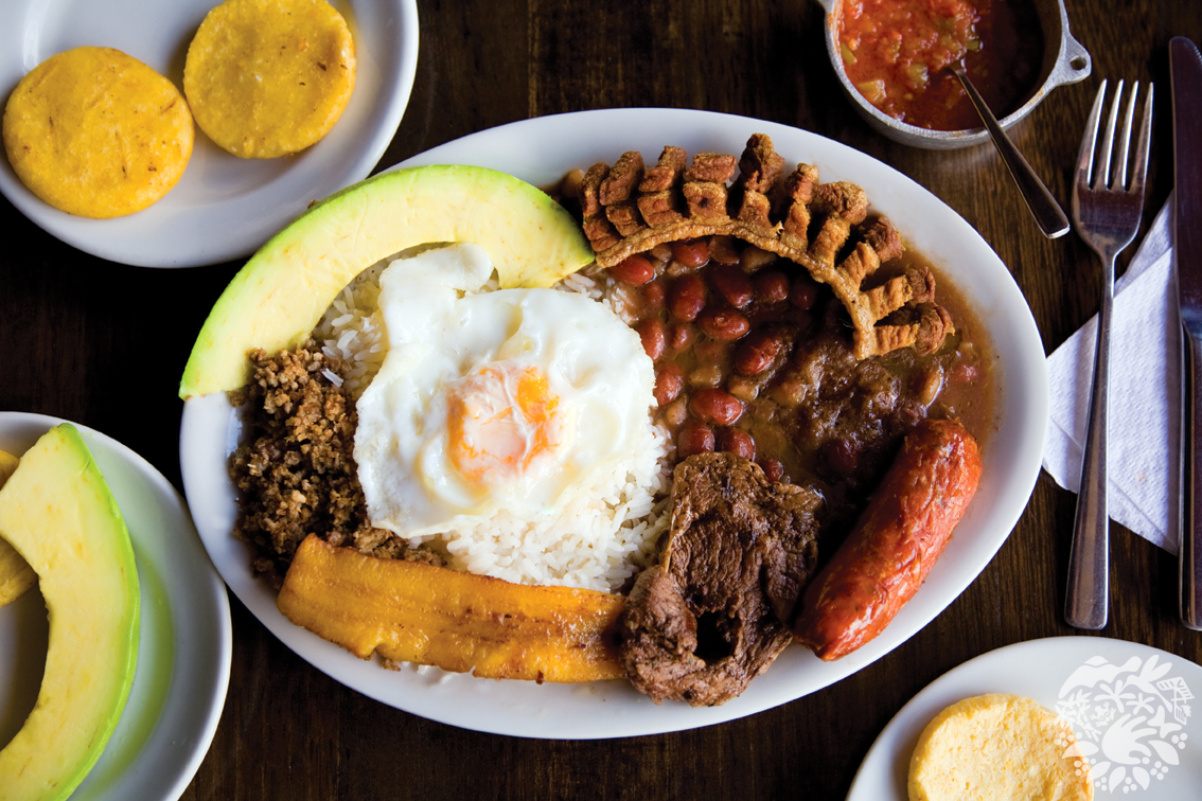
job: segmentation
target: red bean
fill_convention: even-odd
[[[657,280],[644,285],[642,292],[643,294],[643,307],[645,311],[656,312],[664,307],[665,299],[665,290],[663,284]]]
[[[780,351],[781,345],[779,340],[770,333],[760,330],[753,333],[739,345],[734,355],[733,365],[737,373],[746,376],[755,375],[770,368]]]
[[[746,316],[736,310],[711,307],[703,309],[697,319],[698,327],[706,334],[716,340],[727,342],[738,340],[747,334],[750,328],[750,324]]]
[[[789,299],[797,308],[804,310],[808,310],[812,308],[817,298],[817,286],[812,280],[807,277],[800,277],[795,280],[790,288]]]
[[[779,258],[775,253],[753,246],[749,246],[742,251],[741,258],[741,262],[744,270],[750,273],[756,272]]]
[[[710,258],[715,262],[725,265],[738,265],[740,258],[739,250],[731,236],[711,236],[710,243]]]
[[[713,451],[715,446],[715,439],[713,430],[706,424],[695,421],[690,421],[681,428],[677,435],[677,456],[682,459],[695,454]]]
[[[743,308],[749,304],[754,296],[751,279],[737,266],[720,266],[709,270],[710,282],[727,303],[736,308]]]
[[[690,396],[689,409],[696,417],[705,422],[720,425],[731,425],[739,419],[743,411],[743,405],[740,400],[724,390],[717,388],[708,388],[696,391]]]
[[[791,409],[802,403],[814,388],[813,382],[807,381],[804,376],[797,373],[787,373],[770,390],[770,395],[773,401],[787,409]]]
[[[789,295],[789,284],[788,277],[782,272],[775,270],[766,270],[754,275],[751,280],[756,300],[766,304],[780,302],[786,300]]]
[[[608,269],[615,280],[632,285],[643,285],[655,279],[655,267],[646,257],[640,254],[634,254]]]
[[[718,432],[716,446],[717,450],[734,454],[750,460],[755,459],[756,447],[753,437],[747,432],[741,429],[728,427],[722,429]]]
[[[672,255],[671,246],[667,243],[661,243],[653,247],[646,253],[660,265],[666,264],[671,259]]]
[[[684,240],[672,243],[671,247],[673,258],[685,266],[695,268],[701,267],[710,260],[710,249],[709,240],[702,238],[689,240]]]
[[[761,468],[763,469],[768,480],[773,482],[780,481],[784,473],[784,464],[775,458],[765,458],[760,463]]]
[[[705,285],[701,278],[693,273],[678,278],[671,284],[667,296],[667,300],[669,312],[674,319],[684,322],[693,322],[705,306],[706,298]]]
[[[710,388],[722,385],[724,377],[722,369],[718,364],[706,363],[698,366],[689,372],[686,378],[686,383],[692,388]]]
[[[971,384],[977,380],[978,369],[976,365],[967,361],[961,361],[957,360],[952,367],[952,371],[951,382],[961,384]]]
[[[716,367],[721,373],[723,364],[729,349],[728,343],[707,337],[703,337],[696,342],[692,349],[695,362],[699,368]]]
[[[842,477],[850,476],[856,469],[859,458],[859,454],[853,442],[845,437],[840,437],[824,442],[819,451],[821,467],[825,468],[824,472],[829,476]]]
[[[681,426],[689,419],[689,415],[686,398],[679,397],[665,408],[662,413],[663,422],[671,429],[677,429]]]
[[[689,346],[695,338],[695,330],[693,326],[688,324],[673,324],[669,330],[669,343],[671,348],[675,351],[679,351]]]
[[[658,360],[663,354],[666,348],[666,332],[665,325],[657,318],[650,318],[639,323],[636,330],[640,337],[645,351],[652,361]]]
[[[658,406],[663,407],[675,400],[683,389],[684,381],[682,368],[672,362],[663,366],[657,373],[654,393]]]
[[[744,402],[757,400],[763,383],[756,378],[738,375],[731,375],[726,380],[724,385],[727,391]]]

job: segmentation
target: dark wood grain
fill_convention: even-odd
[[[200,799],[727,799],[843,798],[874,737],[909,698],[946,671],[995,647],[1042,637],[1077,634],[1060,619],[1074,497],[1043,475],[1019,524],[989,566],[938,619],[883,659],[826,690],[745,719],[677,734],[601,741],[540,741],[486,735],[429,722],[370,700],[312,669],[273,637],[234,599],[234,655],[228,702],[210,752],[182,798]],[[412,102],[379,168],[465,134],[528,117],[593,108],[667,106],[732,112],[798,126],[860,149],[913,177],[966,218],[1009,266],[1030,304],[1049,353],[1096,311],[1100,276],[1093,255],[1072,235],[1049,242],[1030,220],[1000,161],[988,145],[945,154],[911,149],[876,135],[839,92],[824,49],[822,9],[808,1],[726,0],[592,4],[526,0],[420,0],[421,48]],[[141,453],[179,487],[177,379],[207,309],[241,264],[154,271],[108,263],[61,244],[0,199],[0,215],[8,245],[0,255],[0,409],[52,414],[96,427]],[[1059,89],[1011,133],[1057,197],[1066,202],[1081,128],[1101,77],[1157,81],[1157,124],[1150,182],[1149,221],[1173,187],[1166,41],[1179,33],[1202,40],[1202,4],[1162,0],[1068,0],[1072,31],[1093,56],[1094,75],[1083,83]],[[1176,617],[1176,558],[1114,525],[1111,620],[1101,635],[1146,643],[1202,663],[1202,635],[1184,630]]]

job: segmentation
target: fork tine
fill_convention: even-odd
[[[1079,187],[1088,186],[1092,172],[1095,148],[1101,111],[1108,82],[1104,79],[1101,83],[1088,119],[1086,125],[1086,132],[1083,138],[1078,157],[1074,186]]]
[[[1134,113],[1139,91],[1139,81],[1132,84],[1132,92],[1127,104],[1122,133],[1119,140],[1119,151],[1112,186],[1117,189],[1124,189],[1130,186],[1127,176],[1128,159]],[[1116,98],[1116,108],[1118,103]]]
[[[1147,92],[1132,172],[1130,186],[1131,191],[1142,194],[1144,190],[1146,174],[1150,148],[1150,136],[1152,124],[1153,110],[1154,85],[1149,81]]]
[[[1092,186],[1095,190],[1109,185],[1111,172],[1111,161],[1118,115],[1125,81],[1120,80],[1117,85],[1111,107],[1104,139],[1102,143],[1102,158],[1100,167],[1094,174]]]

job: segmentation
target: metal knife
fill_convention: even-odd
[[[1184,380],[1184,403],[1182,407],[1181,482],[1183,497],[1180,519],[1180,613],[1185,626],[1202,631],[1202,466],[1197,462],[1202,453],[1202,348],[1202,57],[1195,43],[1187,37],[1174,37],[1169,43],[1174,128],[1175,197],[1174,218],[1174,253],[1177,267],[1179,312],[1183,330]]]

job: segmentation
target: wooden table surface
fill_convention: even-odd
[[[1062,623],[1066,562],[1075,498],[1042,474],[1023,518],[989,566],[936,621],[878,662],[827,689],[745,719],[675,734],[600,741],[541,741],[477,733],[425,720],[370,700],[316,671],[277,641],[233,598],[234,639],[228,700],[216,736],[184,799],[741,798],[842,798],[877,733],[915,693],[950,669],[993,648],[1036,638],[1084,634]],[[815,2],[754,0],[577,4],[544,0],[420,0],[421,50],[411,103],[379,168],[466,134],[539,115],[607,107],[668,106],[731,112],[793,125],[849,144],[910,175],[961,214],[1002,257],[1028,299],[1048,353],[1095,313],[1100,283],[1096,260],[1075,235],[1047,241],[1029,218],[999,158],[988,145],[945,153],[909,149],[875,134],[840,94],[824,47],[822,11]],[[189,269],[144,269],[106,262],[58,242],[0,199],[0,217],[9,245],[0,252],[0,340],[4,349],[0,409],[57,415],[98,429],[135,449],[180,487],[177,445],[181,408],[175,392],[183,363],[206,312],[241,262]],[[1011,134],[1067,208],[1070,171],[1088,109],[1102,77],[1155,80],[1158,88],[1148,219],[1162,206],[1173,185],[1167,41],[1175,34],[1202,40],[1202,4],[1163,0],[1067,0],[1073,34],[1093,55],[1093,76],[1055,91]],[[1112,528],[1112,606],[1104,636],[1145,643],[1202,663],[1202,635],[1185,630],[1176,617],[1176,558],[1115,524]]]

